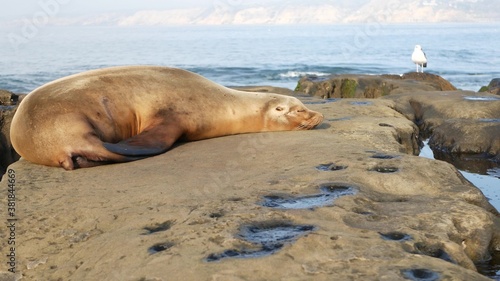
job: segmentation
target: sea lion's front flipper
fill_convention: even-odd
[[[109,151],[120,155],[137,157],[138,156],[151,156],[160,154],[166,152],[179,137],[180,135],[180,130],[174,125],[169,126],[156,126],[128,139],[115,143],[110,143],[104,142],[103,145]]]
[[[104,147],[109,151],[118,154],[126,156],[151,156],[163,153],[169,149],[162,146],[145,146],[131,145],[126,142],[127,141],[123,141],[118,143],[103,143]]]

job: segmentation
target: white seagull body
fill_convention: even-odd
[[[419,65],[421,69],[422,74],[423,72],[423,68],[426,67],[427,67],[427,59],[425,54],[423,51],[421,46],[420,45],[416,45],[414,49],[414,51],[412,55],[412,60],[416,65],[416,71],[419,72]]]

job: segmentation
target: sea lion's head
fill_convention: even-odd
[[[278,95],[272,95],[272,98],[266,103],[266,125],[267,129],[275,131],[276,130],[307,130],[312,129],[318,125],[323,121],[323,116],[321,113],[308,109],[301,101],[294,97]]]

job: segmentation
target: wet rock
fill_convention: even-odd
[[[491,80],[488,86],[484,86],[478,91],[481,92],[487,92],[496,95],[500,95],[500,78],[496,78]]]
[[[16,161],[20,158],[13,148],[10,141],[10,125],[18,103],[27,95],[21,94],[15,94],[11,92],[4,90],[0,90],[0,178],[5,173],[7,166]]]
[[[4,106],[13,104],[12,103],[12,98],[14,95],[14,93],[4,90],[0,89],[0,105]]]
[[[383,96],[401,93],[409,91],[438,91],[457,90],[452,84],[439,76],[428,73],[417,73],[413,72],[402,75],[353,75],[349,74],[335,75],[328,77],[319,79],[315,76],[305,76],[299,81],[295,90],[313,96],[325,99],[330,98],[377,98]]]
[[[490,159],[500,163],[500,98],[494,95],[467,91],[446,91],[444,92],[425,92],[409,93],[386,97],[388,99],[396,101],[396,110],[404,114],[418,125],[423,134],[430,136],[429,145],[438,155],[443,154],[442,158],[474,158]],[[485,167],[484,172],[491,167]]]
[[[10,126],[15,110],[14,108],[2,109],[0,107],[0,178],[4,174],[8,166],[19,159],[19,155],[15,151],[12,146],[10,140]]]

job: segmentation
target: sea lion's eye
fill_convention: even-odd
[[[284,110],[283,107],[279,106],[276,108],[276,111],[283,111]]]
[[[304,112],[307,110],[303,109],[298,109],[297,112],[302,113],[300,112]]]

